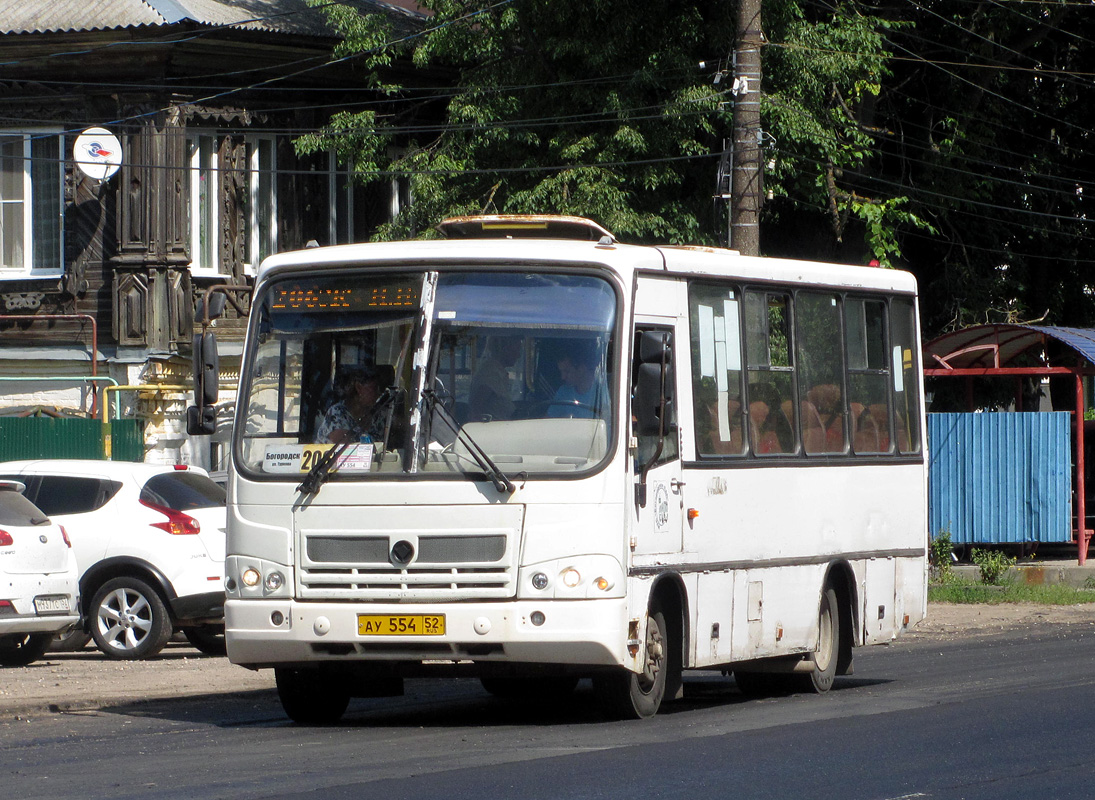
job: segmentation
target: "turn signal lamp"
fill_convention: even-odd
[[[59,527],[63,540],[68,548],[72,547],[71,541],[64,527],[59,525]]]
[[[12,546],[14,543],[12,536],[6,531],[0,529],[0,547]]]
[[[607,591],[612,588],[612,584],[610,580],[604,577],[599,577],[592,582],[595,588],[601,591]]]

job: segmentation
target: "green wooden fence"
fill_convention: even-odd
[[[98,419],[37,417],[0,417],[0,461],[46,458],[112,459],[118,461],[144,461],[143,423],[134,419],[113,420],[108,426]],[[109,436],[109,457],[107,445]]]

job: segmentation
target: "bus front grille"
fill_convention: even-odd
[[[502,599],[515,597],[523,507],[447,506],[443,512],[425,514],[423,508],[370,506],[366,509],[349,507],[297,510],[298,538],[296,581],[297,596],[303,599],[390,602],[421,602],[471,599]]]

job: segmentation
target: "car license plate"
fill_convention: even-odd
[[[415,636],[437,636],[445,634],[445,615],[380,615],[358,614],[358,634],[364,636],[375,635],[386,636],[393,635],[400,636],[404,635]]]
[[[68,597],[64,595],[48,595],[44,596],[39,596],[34,599],[35,610],[39,614],[64,613],[70,611],[70,601]]]

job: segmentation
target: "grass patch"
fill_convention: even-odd
[[[1061,583],[1038,585],[1015,584],[989,585],[953,579],[944,583],[929,586],[928,596],[929,602],[940,602],[970,604],[990,604],[1023,603],[1054,605],[1071,605],[1095,603],[1095,589],[1077,587]]]

